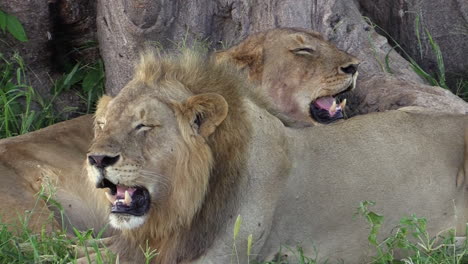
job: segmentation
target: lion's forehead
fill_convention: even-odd
[[[115,98],[116,102],[109,105],[104,118],[108,121],[113,120],[120,122],[134,122],[140,120],[157,119],[161,119],[166,116],[171,112],[167,104],[160,99],[149,96],[144,96],[144,95],[138,98],[118,100],[120,98]]]

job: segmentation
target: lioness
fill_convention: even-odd
[[[89,115],[51,126],[41,130],[17,137],[0,140],[0,193],[3,204],[0,208],[0,221],[9,224],[13,230],[17,227],[22,228],[19,224],[19,217],[23,218],[24,213],[32,210],[28,226],[39,233],[46,222],[49,230],[60,226],[61,219],[47,219],[51,216],[49,209],[42,199],[38,198],[37,194],[44,188],[44,195],[49,195],[61,202],[67,216],[65,222],[81,229],[94,228],[98,230],[104,226],[105,222],[93,200],[86,199],[93,187],[86,184],[86,174],[82,172],[84,163],[83,158],[89,148],[89,144],[93,137],[92,129],[85,129],[93,126],[93,118]]]
[[[230,263],[232,247],[232,226],[237,214],[244,218],[239,237],[245,238],[252,233],[255,241],[251,254],[261,259],[271,258],[282,244],[295,245],[300,242],[308,255],[314,254],[313,245],[317,246],[320,259],[343,259],[348,263],[363,263],[369,259],[366,223],[352,219],[359,201],[372,200],[377,202],[376,210],[387,216],[384,233],[402,217],[412,213],[428,218],[430,232],[455,228],[463,234],[467,216],[467,206],[465,181],[456,186],[457,169],[463,161],[463,131],[468,119],[463,116],[420,114],[394,111],[357,117],[351,120],[331,125],[299,129],[286,128],[277,118],[265,110],[264,101],[250,93],[238,75],[227,67],[189,53],[177,58],[144,56],[136,71],[134,79],[114,98],[105,97],[99,104],[95,124],[95,136],[88,154],[87,168],[90,181],[104,190],[101,196],[108,198],[106,211],[113,227],[122,231],[110,246],[120,257],[120,261],[138,263],[142,261],[141,245],[148,241],[150,246],[160,250],[156,263]],[[237,246],[241,263],[246,263],[246,241],[239,238]]]
[[[355,88],[359,62],[358,59],[338,49],[332,44],[325,40],[319,33],[297,28],[278,28],[254,34],[230,49],[215,53],[217,61],[227,61],[236,65],[241,70],[247,73],[249,80],[255,84],[255,89],[266,98],[269,107],[279,112],[283,120],[290,126],[307,126],[320,123],[328,124],[343,117],[343,113],[346,103],[346,98],[337,103],[337,96]]]

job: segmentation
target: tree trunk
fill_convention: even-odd
[[[18,18],[24,28],[28,40],[24,43],[15,39],[9,34],[5,34],[5,39],[0,40],[0,51],[8,60],[16,51],[25,62],[27,81],[39,95],[45,98],[51,97],[50,91],[56,79],[60,77],[78,62],[82,65],[95,62],[99,57],[97,42],[95,18],[96,10],[96,3],[91,0],[52,0],[46,1],[0,0],[0,10]],[[54,103],[60,111],[71,106],[79,107],[83,104],[74,92],[69,91],[60,95]]]

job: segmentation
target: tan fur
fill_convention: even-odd
[[[67,224],[68,230],[72,233],[71,225],[83,230],[94,227],[98,231],[103,227],[105,219],[95,205],[94,187],[87,185],[86,174],[82,173],[83,158],[87,151],[89,143],[92,138],[92,131],[84,128],[92,127],[92,119],[90,115],[52,126],[21,136],[1,140],[0,146],[0,175],[1,179],[0,192],[1,198],[6,206],[0,207],[1,221],[13,224],[12,228],[17,227],[19,217],[23,217],[25,211],[32,211],[29,227],[38,232],[45,227],[50,230],[58,227],[62,220],[58,217],[54,219],[50,209],[55,207],[48,208],[42,199],[36,195],[44,187],[45,195],[60,202],[63,206],[66,216],[63,220]],[[48,220],[52,216],[52,221]]]
[[[358,73],[353,75],[343,72],[342,67],[360,64],[358,59],[338,49],[332,44],[328,42],[318,33],[301,29],[287,28],[274,29],[252,35],[237,45],[225,51],[217,52],[216,56],[217,62],[229,62],[235,64],[240,69],[248,74],[249,80],[255,84],[255,89],[269,99],[269,107],[282,114],[285,122],[292,126],[304,126],[318,123],[309,115],[309,105],[319,97],[335,95],[353,86]],[[310,53],[297,50],[306,48],[314,50]]]

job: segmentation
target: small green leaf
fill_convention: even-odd
[[[382,215],[376,214],[377,213],[371,211],[371,212],[367,213],[369,214],[367,215],[372,224],[377,225],[381,225],[383,222],[384,217]]]
[[[83,91],[88,92],[92,91],[95,86],[99,83],[102,77],[101,75],[102,75],[100,71],[95,69],[93,69],[87,73],[83,80],[82,87],[83,87]]]
[[[64,75],[63,77],[58,80],[56,84],[54,89],[56,94],[59,94],[70,89],[70,87],[81,80],[82,80],[82,75],[80,71],[79,72],[80,67],[80,63],[77,63],[70,72]]]
[[[7,22],[7,14],[0,10],[0,28],[5,34]]]
[[[6,26],[7,30],[18,40],[22,42],[26,42],[28,40],[26,34],[22,25],[18,19],[14,16],[6,14],[6,21],[7,19]]]

